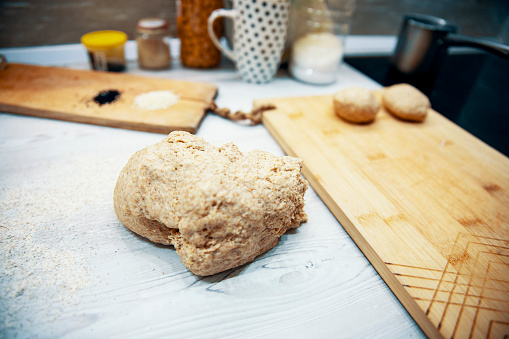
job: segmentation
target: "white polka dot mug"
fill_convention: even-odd
[[[271,81],[275,75],[279,67],[285,44],[287,33],[290,8],[290,0],[233,0],[233,9],[220,9],[213,11],[208,20],[208,32],[215,45],[222,51],[225,56],[234,61],[237,69],[243,80],[252,83],[266,83]],[[213,22],[220,17],[230,18],[234,21],[233,50],[225,46],[221,45],[213,30]]]

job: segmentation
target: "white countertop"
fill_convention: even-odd
[[[306,195],[306,210],[310,221],[283,236],[276,247],[248,265],[206,278],[195,276],[184,267],[173,248],[153,244],[133,234],[121,225],[113,210],[112,193],[119,171],[135,151],[163,139],[163,135],[0,113],[0,337],[124,337],[223,338],[360,338],[369,337],[392,338],[425,337],[419,328],[311,187]],[[183,69],[175,59],[171,70],[156,72],[141,71],[136,66],[133,41],[128,43],[128,72],[150,76],[213,82],[219,86],[218,106],[250,111],[253,99],[335,93],[339,89],[354,85],[377,88],[378,84],[346,65],[341,65],[335,85],[313,86],[295,81],[282,70],[271,84],[253,85],[242,82],[230,62],[224,61],[220,69],[202,70]],[[243,152],[258,148],[280,156],[285,154],[263,126],[243,126],[209,114],[196,134],[216,146],[233,141]],[[89,69],[86,53],[80,44],[32,48],[0,49],[9,61]],[[349,39],[347,54],[359,53],[377,45],[386,53],[394,48],[394,38],[359,37]],[[173,53],[177,47],[172,41]]]

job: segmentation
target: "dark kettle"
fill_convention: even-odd
[[[477,38],[456,34],[458,28],[447,20],[433,16],[420,14],[405,15],[399,36],[398,42],[393,56],[391,62],[392,67],[401,73],[408,76],[433,76],[438,70],[444,58],[447,54],[447,48],[454,46],[461,46],[478,48],[505,58],[509,58],[509,46],[486,39]]]

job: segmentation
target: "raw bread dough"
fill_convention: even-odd
[[[386,109],[394,115],[404,120],[420,122],[425,119],[431,106],[430,102],[426,95],[425,95],[416,88],[408,84],[398,84],[386,88],[383,92],[383,103]]]
[[[114,207],[118,218],[130,230],[155,242],[174,246],[183,263],[196,275],[211,275],[246,263],[275,246],[280,236],[289,229],[297,227],[308,219],[304,211],[304,197],[308,184],[300,175],[302,160],[291,157],[277,157],[265,152],[257,151],[242,153],[231,143],[216,147],[187,132],[178,131],[172,133],[165,139],[134,154],[120,173],[114,192]]]
[[[334,107],[334,111],[336,115],[350,122],[357,123],[369,123],[375,120],[376,115],[380,108],[380,103],[372,93],[367,89],[360,87],[350,87],[336,92],[333,98]]]

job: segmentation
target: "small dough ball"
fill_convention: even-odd
[[[355,123],[369,123],[375,120],[376,115],[380,108],[380,103],[372,93],[372,92],[367,89],[359,87],[351,87],[346,89],[336,92],[333,99],[335,114],[347,121]]]
[[[429,98],[416,88],[408,84],[398,84],[386,88],[383,93],[383,104],[387,110],[397,117],[406,120],[420,122],[426,118],[427,113],[431,106]]]

